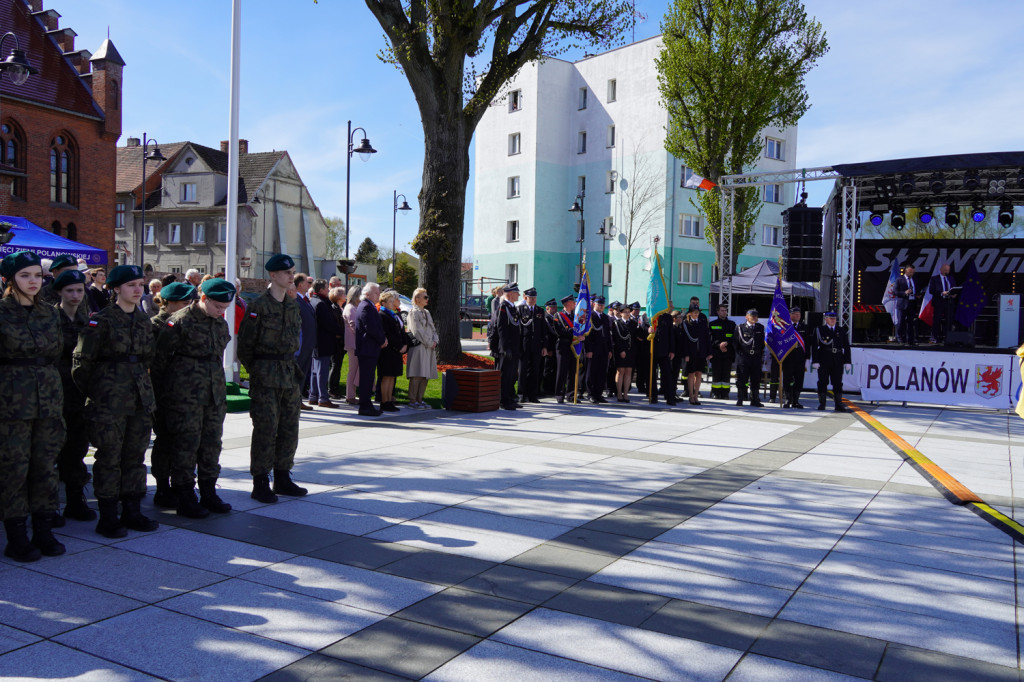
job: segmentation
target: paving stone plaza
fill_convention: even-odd
[[[626,680],[1019,680],[1018,552],[1011,537],[963,507],[954,506],[855,415],[809,410],[745,409],[706,399],[703,407],[533,405],[513,413],[403,412],[381,421],[366,420],[344,411],[304,413],[294,478],[311,489],[309,496],[263,507],[249,498],[249,415],[228,415],[220,495],[235,507],[229,515],[193,521],[159,510],[160,530],[113,541],[93,533],[94,523],[69,522],[61,532],[69,553],[23,566],[0,559],[0,677],[108,680],[338,680]],[[863,406],[880,420],[997,509],[1014,517],[1024,422],[1014,415],[978,411]]]

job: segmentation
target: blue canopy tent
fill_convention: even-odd
[[[90,266],[98,266],[107,264],[107,252],[103,250],[67,239],[46,230],[21,217],[7,216],[0,215],[0,224],[6,223],[12,226],[11,231],[14,235],[13,239],[5,244],[0,244],[0,257],[23,250],[33,251],[43,258],[51,259],[59,255],[68,254],[84,260]]]

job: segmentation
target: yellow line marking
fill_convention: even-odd
[[[1003,525],[1016,532],[1020,539],[1024,539],[1024,526],[987,504],[983,503],[974,503],[971,505],[975,510],[988,516],[989,522],[998,526]]]

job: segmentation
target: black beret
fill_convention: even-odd
[[[78,265],[77,257],[67,254],[61,254],[54,258],[50,266],[51,272],[58,269],[66,267],[73,267],[77,269]]]
[[[144,279],[144,274],[141,268],[137,265],[119,265],[112,269],[107,277],[107,287],[113,288],[138,279]]]
[[[293,259],[289,256],[285,254],[276,254],[268,259],[264,268],[269,272],[282,271],[291,269],[295,266]]]
[[[171,302],[186,301],[194,298],[196,289],[193,285],[183,282],[174,282],[162,288],[159,295],[165,301]]]
[[[35,252],[25,250],[9,254],[0,261],[0,275],[9,280],[19,271],[27,267],[37,265],[41,265],[41,259]]]
[[[54,279],[52,286],[54,291],[61,291],[64,287],[76,284],[85,284],[86,279],[84,273],[76,269],[63,272]]]
[[[234,285],[221,278],[215,278],[203,282],[200,286],[202,293],[211,299],[219,302],[228,303],[233,300],[236,292]]]

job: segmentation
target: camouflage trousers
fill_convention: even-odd
[[[153,445],[150,457],[152,475],[159,481],[170,477],[174,455],[174,434],[169,431],[167,425],[167,408],[158,408],[154,413],[152,418],[153,440]]]
[[[146,469],[144,460],[151,433],[152,417],[140,409],[135,415],[113,415],[97,412],[91,415],[90,439],[96,449],[93,471],[93,487],[97,499],[118,499],[124,497],[140,497],[146,493]]]
[[[60,481],[71,487],[84,487],[88,480],[88,470],[84,462],[89,446],[89,426],[83,408],[64,412],[64,418],[66,426],[66,436],[57,459],[57,467]]]
[[[171,467],[171,481],[173,485],[191,486],[198,466],[198,480],[216,480],[220,473],[219,459],[222,447],[223,425],[226,413],[226,404],[194,408],[189,411],[163,410],[164,422],[171,440],[171,449],[173,456]]]
[[[56,470],[56,459],[65,435],[63,420],[59,418],[28,420],[0,420],[0,513],[4,520],[23,518],[31,513],[56,512],[58,480]]]
[[[298,385],[287,388],[271,388],[253,385],[249,394],[251,399],[250,414],[253,425],[251,444],[251,461],[250,472],[253,477],[268,475],[273,469],[291,470],[298,441],[300,406],[300,391]]]

